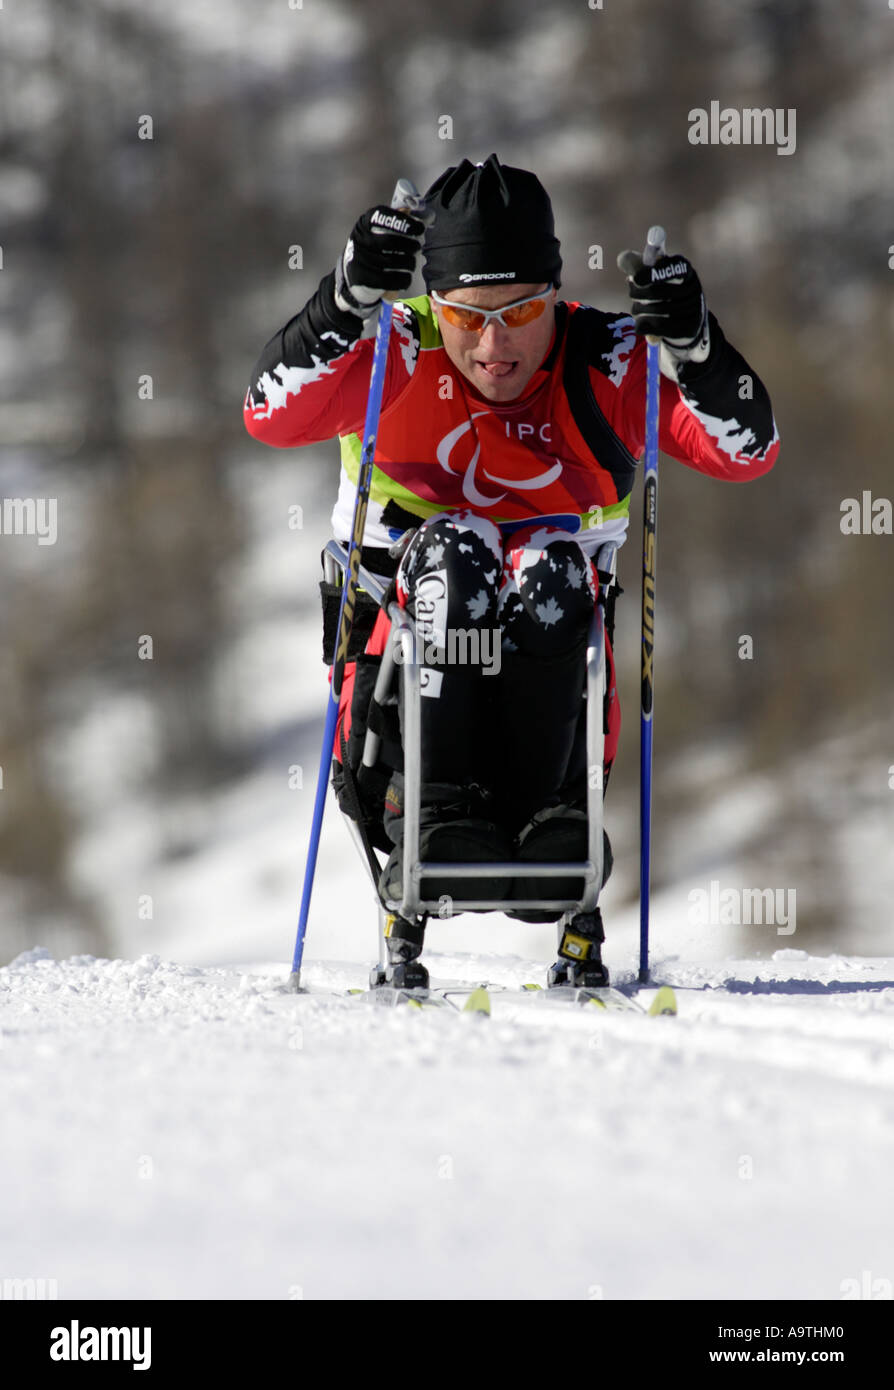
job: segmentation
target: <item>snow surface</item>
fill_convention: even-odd
[[[655,977],[678,987],[680,1016],[661,1019],[497,1001],[490,1021],[444,1012],[393,1011],[322,994],[287,995],[282,965],[213,969],[169,963],[149,954],[132,961],[77,957],[58,962],[38,948],[0,969],[1,1275],[56,1279],[59,1297],[400,1299],[840,1298],[843,1280],[892,1275],[890,1179],[894,1152],[894,960],[820,959],[783,949],[770,960],[656,960]],[[430,957],[435,976],[512,982],[543,978],[543,960],[441,953]],[[310,990],[363,984],[363,965],[312,961],[304,975]]]
[[[894,958],[811,957],[771,928],[689,924],[689,890],[739,881],[737,854],[750,825],[766,820],[775,787],[739,771],[728,746],[689,760],[689,773],[711,795],[688,828],[664,825],[680,875],[653,903],[654,980],[678,987],[677,1020],[536,1008],[497,997],[492,1020],[376,1009],[347,999],[284,993],[319,753],[324,678],[317,611],[296,612],[294,593],[312,591],[330,496],[315,498],[290,468],[241,466],[248,519],[260,536],[236,582],[243,647],[220,666],[220,697],[255,755],[253,774],[214,794],[153,806],[136,767],[118,786],[106,785],[73,858],[73,877],[106,922],[114,960],[53,958],[31,948],[0,972],[0,1279],[56,1280],[59,1298],[841,1298],[843,1280],[894,1280],[890,1174],[894,1166]],[[842,944],[888,957],[890,937],[889,789],[878,789],[878,748],[888,746],[876,729],[779,772],[779,780],[807,779],[817,797],[859,774],[862,800],[847,818],[852,913]],[[369,885],[346,828],[331,804],[325,818],[304,980],[312,989],[360,987],[375,953],[375,915]],[[435,978],[543,983],[554,931],[495,916],[431,923],[426,956]],[[629,908],[630,808],[609,796],[618,865],[606,891],[607,957],[616,981],[632,980],[638,916]],[[53,766],[73,777],[94,757],[98,712],[88,707]],[[123,700],[106,728],[110,765],[132,726],[152,764],[144,709]],[[304,530],[288,529],[289,506],[305,505]],[[48,940],[60,958],[71,950],[63,931]],[[305,774],[297,791],[288,778],[296,762]],[[137,905],[148,897],[154,910],[143,919]]]

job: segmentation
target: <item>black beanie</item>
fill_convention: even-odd
[[[484,163],[476,165],[467,160],[446,170],[425,194],[426,204],[435,216],[425,235],[423,275],[428,289],[444,290],[493,282],[548,283],[559,285],[562,264],[549,195],[532,172],[501,165],[496,154],[491,154]]]

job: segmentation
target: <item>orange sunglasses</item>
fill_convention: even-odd
[[[521,327],[537,319],[546,309],[548,296],[553,286],[549,286],[546,291],[539,291],[534,295],[518,300],[494,310],[485,310],[445,299],[434,290],[429,296],[438,304],[445,319],[452,325],[466,331],[481,332],[492,318],[507,328]]]

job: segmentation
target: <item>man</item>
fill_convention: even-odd
[[[645,333],[661,337],[660,445],[665,452],[709,476],[744,482],[770,470],[780,447],[767,391],[707,310],[697,272],[683,256],[663,257],[649,270],[635,251],[618,258],[633,298],[631,315],[557,301],[562,265],[549,197],[533,173],[505,166],[495,156],[447,169],[425,196],[426,218],[377,207],[360,217],[335,268],[304,308],[269,342],[256,366],[244,408],[247,427],[256,438],[283,448],[341,436],[342,477],[332,521],[337,539],[348,540],[359,467],[375,320],[381,297],[408,289],[422,249],[427,295],[396,304],[362,558],[373,572],[393,577],[394,590],[424,638],[421,857],[442,862],[583,861],[587,858],[584,653],[600,580],[592,559],[605,540],[624,541],[636,463],[644,448]],[[392,849],[379,886],[383,896],[400,897],[403,797],[399,741],[391,739],[390,783],[358,785],[354,776],[376,668],[389,626],[382,613],[342,695],[343,723],[335,753],[355,794],[342,800],[379,848]],[[580,881],[425,880],[425,896],[504,898],[508,914],[553,921],[558,913],[526,913],[512,904],[538,896],[579,900]],[[599,910],[574,919],[574,940],[560,927],[559,958],[548,981],[590,986],[609,981],[601,960],[602,924]],[[386,984],[424,988],[423,923],[396,921],[391,930]],[[499,676],[478,665],[449,663],[449,636],[459,630],[499,637]],[[607,611],[606,776],[616,753],[619,721]]]

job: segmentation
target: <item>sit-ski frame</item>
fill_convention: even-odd
[[[405,705],[402,722],[405,786],[402,894],[399,899],[382,899],[374,882],[379,911],[380,965],[386,965],[385,923],[395,913],[409,922],[443,912],[443,901],[422,898],[421,879],[436,875],[439,879],[502,878],[582,878],[585,889],[579,901],[572,904],[560,899],[464,899],[457,910],[550,910],[564,913],[559,926],[570,925],[578,915],[592,913],[597,905],[603,877],[603,824],[604,700],[606,671],[604,610],[601,602],[595,606],[588,639],[586,673],[587,711],[586,715],[588,858],[583,862],[506,862],[465,864],[419,861],[421,794],[421,669],[416,659],[416,634],[412,617],[394,601],[387,607],[392,626],[376,682],[373,698],[382,705],[392,698],[396,672],[395,645],[400,645]],[[344,576],[348,551],[336,541],[330,540],[323,551],[324,576],[331,584]],[[610,576],[599,588],[603,600],[615,576],[618,544],[607,540],[596,553],[595,564],[600,574]],[[360,565],[358,583],[381,608],[384,604],[386,584]],[[380,737],[368,728],[361,761],[370,768],[377,763]],[[366,844],[359,826],[348,818],[351,831],[369,871],[374,854]]]

